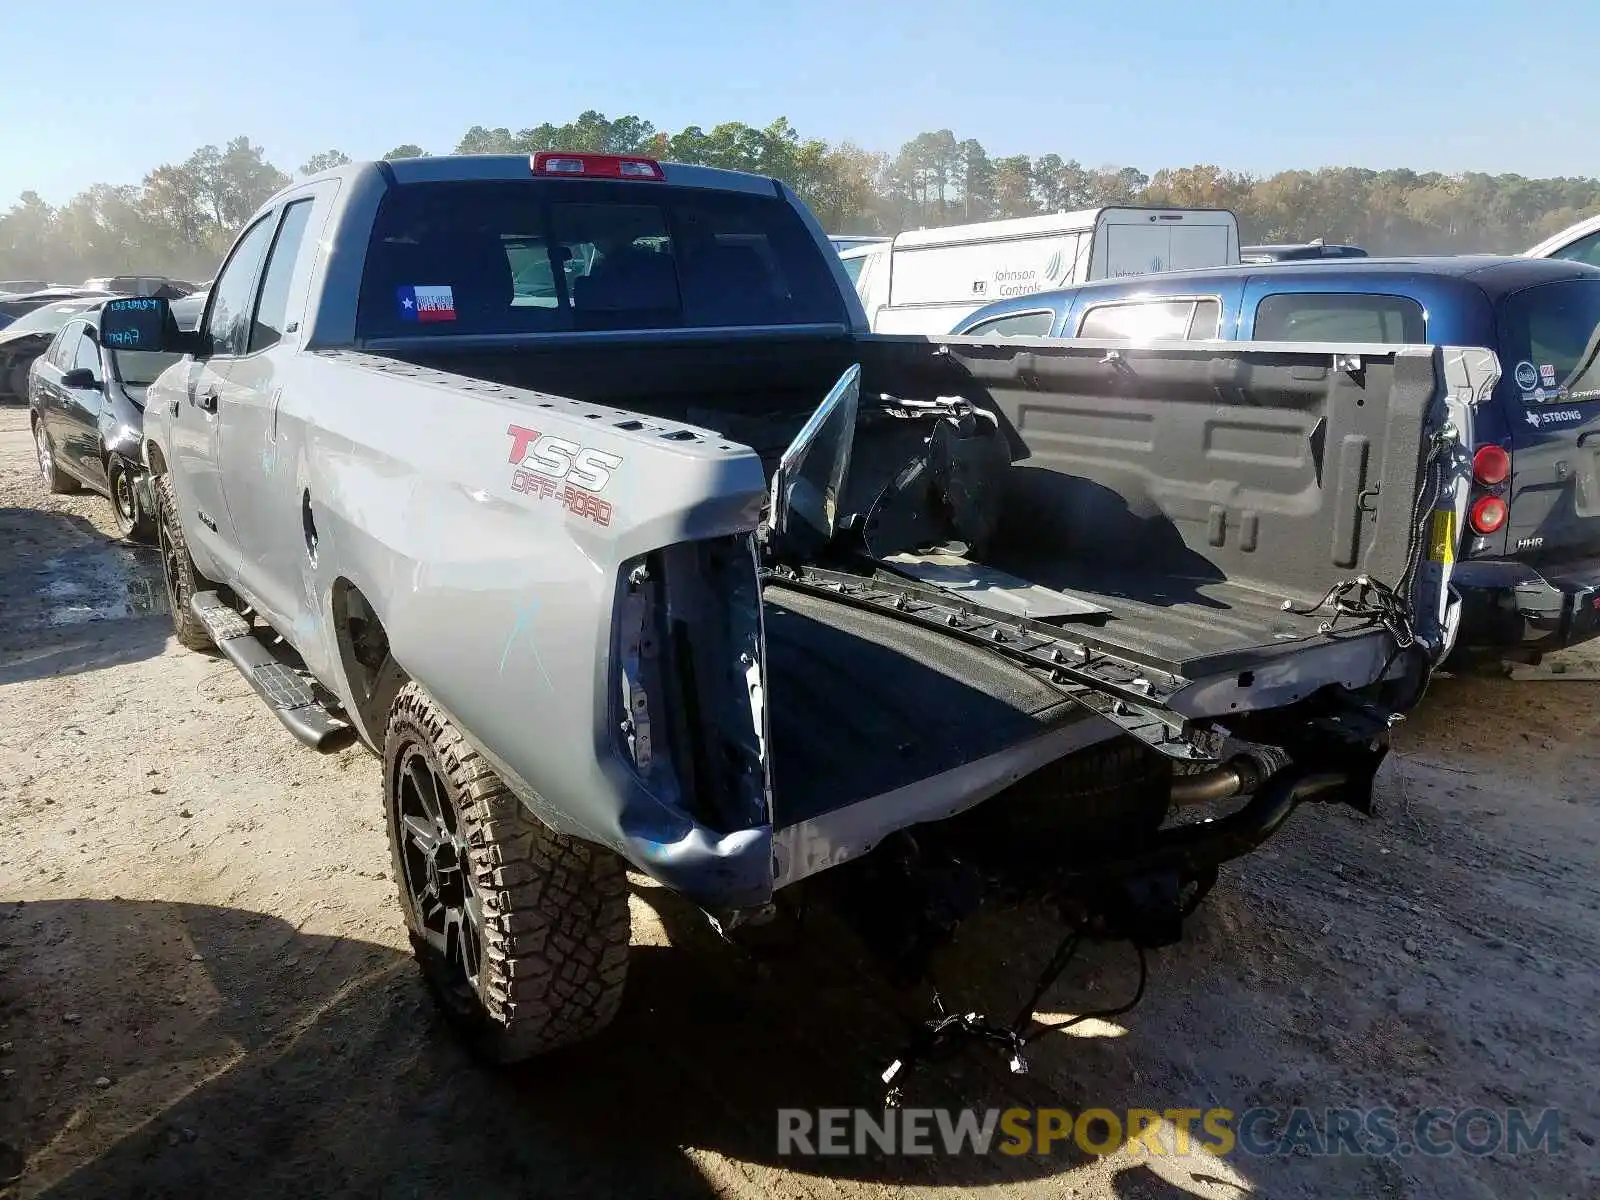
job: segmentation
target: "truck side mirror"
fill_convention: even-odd
[[[100,311],[99,320],[101,346],[114,351],[182,353],[196,353],[198,348],[198,337],[180,330],[172,314],[169,301],[161,297],[120,297],[105,302]]]

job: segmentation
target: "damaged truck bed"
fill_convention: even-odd
[[[783,890],[847,862],[960,825],[964,845],[1047,860],[1060,880],[1201,883],[1311,797],[1365,804],[1390,723],[1417,701],[1454,628],[1448,581],[1463,512],[1473,406],[1498,373],[1492,354],[1430,347],[1092,343],[874,337],[817,224],[781,183],[642,159],[546,155],[356,165],[294,186],[267,206],[223,267],[292,280],[277,340],[240,358],[210,314],[198,334],[178,334],[162,301],[108,302],[102,324],[113,345],[187,353],[151,390],[145,436],[174,621],[184,645],[219,647],[301,739],[319,745],[348,727],[384,758],[385,808],[402,908],[424,969],[447,1013],[491,1058],[522,1058],[595,1033],[616,1010],[627,954],[626,867],[687,894],[727,931],[769,919]],[[1207,826],[1162,827],[1174,805],[1240,796],[1243,808]],[[1027,832],[989,839],[1028,813]]]
[[[449,355],[394,347],[426,379],[445,369],[551,396],[579,393],[572,415],[592,437],[615,427],[653,439],[665,461],[702,436],[751,465],[741,487],[698,503],[743,512],[745,524],[630,559],[663,669],[641,698],[651,716],[648,786],[700,829],[669,842],[653,835],[623,851],[712,907],[760,906],[773,890],[867,851],[890,831],[970,807],[1057,756],[1126,733],[1176,761],[1204,762],[1222,737],[1336,720],[1335,711],[1403,712],[1447,635],[1447,577],[1461,504],[1459,439],[1493,358],[1437,348],[1265,346],[1118,348],[1080,343],[816,337],[749,341],[725,361],[701,338],[631,348],[625,371],[608,350],[571,345]],[[776,535],[771,528],[773,478],[829,383],[857,362],[861,367],[847,438],[821,422],[826,464],[809,472],[834,491],[832,520]],[[760,680],[716,686],[759,637]],[[740,534],[760,534],[754,562],[705,548]],[[743,779],[743,807],[726,808],[734,784],[705,789],[709,763]],[[1396,594],[1356,613],[1352,591],[1362,577]],[[655,719],[656,712],[697,714],[674,742]],[[720,581],[708,598],[706,562]]]

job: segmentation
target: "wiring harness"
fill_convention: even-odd
[[[1423,462],[1424,485],[1414,501],[1409,528],[1404,570],[1395,588],[1364,574],[1336,582],[1316,604],[1302,607],[1287,599],[1282,604],[1282,610],[1306,617],[1331,608],[1333,616],[1319,625],[1319,634],[1337,633],[1341,621],[1348,621],[1348,628],[1359,629],[1382,626],[1395,642],[1397,654],[1417,645],[1415,610],[1410,599],[1424,555],[1429,524],[1444,487],[1445,473],[1440,464],[1456,437],[1453,427],[1447,424],[1434,434]]]
[[[1081,1013],[1061,1022],[1030,1029],[1038,1003],[1070,965],[1087,936],[1084,927],[1078,926],[1069,931],[1055,950],[1039,978],[1035,988],[1010,1025],[1002,1025],[974,1012],[949,1014],[937,989],[932,996],[936,1015],[922,1024],[882,1075],[882,1080],[889,1088],[885,1102],[887,1107],[897,1107],[902,1099],[901,1089],[893,1083],[909,1065],[943,1056],[963,1041],[994,1045],[1008,1054],[1008,1065],[1014,1074],[1026,1074],[1029,1067],[1023,1053],[1028,1044],[1046,1033],[1064,1030],[1093,1019],[1107,1019],[1129,1012],[1141,1002],[1149,979],[1145,946],[1135,941],[1140,976],[1132,999],[1115,1007]]]

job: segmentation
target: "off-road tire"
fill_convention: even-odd
[[[179,516],[176,497],[170,475],[163,473],[154,477],[153,488],[157,509],[157,537],[161,552],[168,601],[177,639],[187,649],[202,651],[213,646],[209,632],[190,607],[190,599],[199,591],[208,590],[209,583],[199,572],[188,550]]]
[[[127,541],[149,543],[155,538],[155,518],[139,504],[138,489],[139,470],[117,455],[112,455],[109,460],[107,473],[109,498],[114,521],[121,536]],[[124,488],[128,489],[126,498],[119,498],[119,492]],[[124,503],[133,509],[131,513],[125,511]]]
[[[81,490],[81,485],[75,478],[61,469],[54,459],[54,451],[39,419],[35,417],[31,423],[31,430],[35,443],[35,455],[40,474],[47,491],[51,494],[71,494]]]
[[[383,751],[386,823],[402,909],[425,980],[444,1013],[478,1056],[497,1065],[523,1060],[593,1036],[614,1020],[624,991],[631,925],[623,862],[608,849],[553,831],[533,817],[418,684],[410,681],[400,690],[390,711]],[[412,748],[419,748],[445,789],[464,833],[470,881],[483,911],[479,979],[476,987],[425,938],[407,875],[397,810],[397,774]]]

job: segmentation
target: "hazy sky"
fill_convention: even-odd
[[[1344,164],[1555,175],[1600,174],[1600,83],[1591,52],[1600,42],[1600,0],[1546,0],[1540,5],[1488,0],[1234,0],[1230,3],[1039,0],[780,3],[776,0],[595,0],[581,5],[524,0],[147,0],[141,2],[8,0],[0,17],[0,206],[28,187],[59,203],[92,182],[136,183],[148,168],[242,133],[265,146],[269,159],[288,171],[326,147],[369,158],[405,141],[446,153],[470,124],[518,128],[570,119],[586,108],[639,115],[666,129],[787,116],[802,134],[890,150],[919,131],[947,127],[998,154],[1056,152],[1091,165],[1163,166],[1208,162],[1256,172]]]

